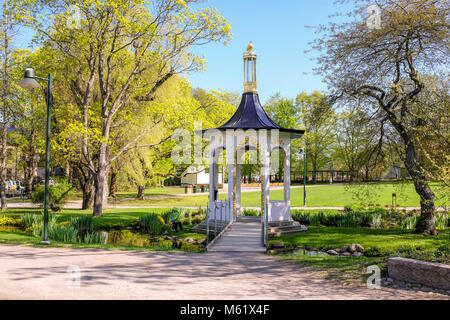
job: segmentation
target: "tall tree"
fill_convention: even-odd
[[[299,111],[299,115],[303,122],[304,128],[306,131],[304,135],[304,142],[308,161],[311,165],[313,174],[313,182],[315,183],[318,170],[326,167],[331,162],[331,155],[334,145],[335,139],[334,128],[336,124],[336,114],[323,94],[317,91],[315,91],[309,95],[303,92],[297,96],[296,101],[297,107]]]
[[[354,19],[341,24],[334,23],[329,26],[322,26],[323,36],[316,40],[315,48],[323,52],[318,59],[320,65],[319,70],[325,75],[335,97],[359,97],[375,102],[375,106],[380,109],[381,121],[383,125],[388,122],[399,136],[402,143],[402,158],[405,166],[414,183],[415,189],[420,198],[421,210],[421,217],[416,227],[416,232],[436,235],[434,194],[429,185],[427,169],[422,157],[420,145],[423,141],[421,128],[432,128],[422,114],[414,112],[418,100],[426,87],[423,76],[426,73],[434,74],[448,66],[450,57],[448,36],[449,28],[448,18],[450,9],[449,1],[439,0],[381,0],[376,2],[380,9],[379,24],[367,24],[367,9],[372,1],[358,0],[353,15]]]
[[[204,60],[188,52],[193,46],[213,42],[226,42],[230,37],[230,26],[214,7],[195,10],[191,6],[198,1],[158,0],[151,1],[133,0],[105,0],[92,2],[86,1],[43,1],[45,8],[36,7],[31,16],[26,19],[37,30],[42,41],[57,51],[64,69],[65,77],[58,80],[66,81],[71,90],[77,106],[81,114],[83,137],[81,147],[83,162],[95,178],[94,216],[100,216],[107,197],[107,179],[111,163],[132,147],[136,147],[140,139],[162,120],[163,116],[120,146],[111,147],[114,142],[112,130],[125,119],[131,120],[140,115],[135,108],[140,108],[153,100],[158,89],[175,74],[203,69]],[[74,7],[79,19],[74,25],[68,17]],[[95,152],[90,152],[93,136],[95,140]],[[92,117],[98,127],[92,132]],[[42,12],[51,12],[44,15],[44,19],[39,18]]]
[[[350,172],[350,181],[353,181],[356,177],[368,179],[370,175],[369,171],[373,162],[380,164],[380,156],[383,155],[382,144],[379,143],[378,128],[373,125],[370,120],[370,115],[364,112],[358,102],[354,101],[351,106],[345,109],[338,115],[335,127],[335,134],[336,140],[333,158],[339,165]],[[365,175],[360,175],[365,168]]]
[[[17,21],[15,18],[13,1],[6,0],[1,4],[0,20],[1,28],[0,32],[1,78],[1,93],[0,91],[2,105],[1,110],[0,147],[0,194],[1,210],[4,211],[7,209],[5,184],[6,182],[6,171],[7,149],[8,145],[7,138],[11,117],[11,109],[13,105],[11,95],[11,85],[10,72],[12,61],[11,62],[12,44],[12,38]]]

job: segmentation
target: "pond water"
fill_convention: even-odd
[[[122,230],[116,231],[109,232],[108,239],[108,244],[116,244],[126,246],[149,247],[149,246],[158,245],[169,247],[173,246],[172,245],[172,241],[163,240],[157,237],[153,237],[146,234],[142,234],[138,232],[133,232],[129,230]]]
[[[330,255],[326,253],[321,251],[311,251],[304,249],[297,249],[293,251],[293,254],[299,255],[314,256],[328,256]]]

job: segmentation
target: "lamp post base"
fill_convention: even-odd
[[[44,244],[50,244],[51,242],[47,240],[44,241],[44,240],[39,243]]]

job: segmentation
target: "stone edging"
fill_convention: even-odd
[[[230,221],[230,223],[214,238],[208,245],[205,249],[205,251],[208,251],[223,235],[232,225],[234,222],[235,221]]]
[[[397,257],[387,259],[387,265],[389,277],[395,279],[424,285],[436,288],[450,290],[450,265],[440,263],[436,263],[412,259]]]

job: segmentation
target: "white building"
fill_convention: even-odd
[[[209,186],[210,176],[209,172],[209,168],[202,166],[195,166],[191,165],[185,170],[181,176],[181,185],[183,186],[192,185],[196,185],[200,186],[205,185]],[[223,172],[219,172],[218,177],[219,185],[223,185]]]

